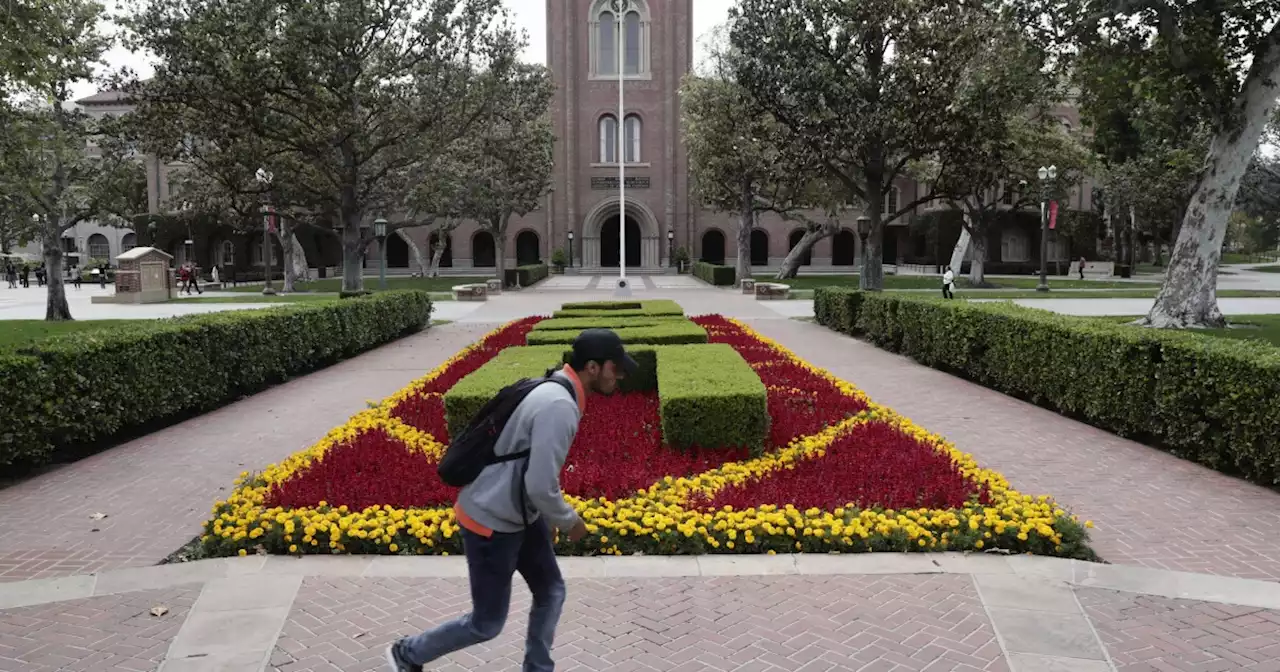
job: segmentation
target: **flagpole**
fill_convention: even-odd
[[[618,111],[616,129],[616,157],[618,161],[619,190],[619,277],[615,294],[619,296],[631,296],[626,277],[626,212],[625,189],[625,121],[624,76],[625,33],[623,23],[629,0],[614,0],[612,4],[615,11],[615,22],[618,38],[616,42],[618,53],[617,64],[618,86]]]

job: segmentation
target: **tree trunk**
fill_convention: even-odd
[[[743,184],[740,196],[741,202],[739,210],[739,224],[736,239],[737,256],[735,265],[736,269],[735,287],[740,287],[742,280],[752,278],[752,271],[750,249],[751,236],[754,226],[754,195],[749,180]]]
[[[782,280],[796,277],[800,263],[818,241],[832,234],[834,228],[828,224],[820,228],[807,230],[798,243],[788,252],[775,276],[775,280]]]
[[[1244,85],[1232,104],[1232,114],[1218,126],[1210,147],[1206,165],[1183,217],[1181,227],[1170,258],[1164,281],[1153,306],[1142,324],[1162,328],[1221,327],[1227,323],[1217,303],[1216,285],[1224,235],[1242,178],[1255,151],[1280,89],[1280,25],[1276,25],[1257,49]]]
[[[361,238],[358,222],[347,222],[342,233],[342,247],[343,251],[342,266],[342,292],[358,292],[363,291],[363,257],[366,244]]]
[[[293,258],[295,246],[295,241],[290,224],[281,217],[276,233],[282,249],[283,293],[289,294],[294,292],[295,275]]]
[[[883,228],[878,214],[873,214],[870,233],[864,246],[859,277],[859,286],[861,290],[878,291],[883,290],[884,278],[882,255]]]
[[[437,245],[437,249],[433,250],[432,256],[429,262],[430,266],[429,267],[430,277],[438,277],[439,272],[438,269],[443,256],[444,249],[445,249],[444,245]]]
[[[69,321],[73,319],[69,307],[65,292],[62,264],[63,256],[59,234],[50,235],[47,231],[44,236],[43,257],[45,263],[47,282],[46,321]]]
[[[398,236],[403,240],[413,253],[415,261],[419,268],[419,273],[425,278],[430,268],[430,260],[426,259],[419,248],[410,238],[407,234],[404,229],[396,229],[393,234]]]
[[[503,216],[500,220],[495,221],[490,231],[493,235],[495,248],[495,266],[496,276],[501,283],[506,287],[505,274],[506,267],[505,260],[505,233],[507,217]]]
[[[980,230],[977,235],[973,237],[972,243],[971,266],[969,276],[970,285],[976,288],[984,287],[988,286],[985,280],[985,261],[987,257],[987,242],[985,231]]]
[[[950,258],[949,267],[958,275],[960,271],[965,257],[968,252],[971,245],[971,235],[967,226],[962,226],[961,232]],[[969,215],[965,215],[966,219]]]

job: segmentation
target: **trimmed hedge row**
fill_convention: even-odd
[[[513,287],[517,285],[517,279],[521,287],[528,287],[548,277],[550,272],[547,264],[532,264],[504,270],[504,287]]]
[[[579,330],[591,328],[602,328],[615,329],[629,327],[639,327],[656,326],[680,320],[685,320],[684,316],[654,316],[650,317],[604,317],[548,319],[538,322],[531,330],[536,331]]]
[[[820,323],[842,332],[863,336],[879,346],[1120,434],[1158,445],[1183,458],[1269,485],[1280,484],[1280,374],[1280,349],[1261,342],[1221,339],[1190,333],[1152,330],[1097,320],[1081,319],[1002,303],[982,304],[824,287],[815,292],[815,316]]]
[[[712,264],[708,262],[699,261],[694,263],[692,272],[694,276],[712,285],[719,286],[732,286],[736,280],[736,267]]]
[[[707,447],[746,446],[756,449],[764,446],[769,430],[766,389],[755,372],[732,347],[725,344],[698,344],[694,345],[640,345],[627,348],[639,366],[637,374],[623,379],[621,391],[641,391],[658,390],[664,437],[672,447],[702,446]],[[451,435],[457,435],[475,415],[501,388],[522,378],[539,376],[569,360],[571,352],[561,345],[506,348],[479,369],[458,382],[444,396],[446,419]]]
[[[620,327],[612,330],[627,344],[674,344],[707,343],[707,335],[705,329],[689,320],[670,320],[665,323],[651,326]],[[526,338],[526,344],[530,346],[558,344],[571,344],[581,332],[581,329],[537,330],[530,331]]]
[[[423,328],[428,323],[432,306],[426,291],[392,291],[352,300],[200,315],[49,338],[0,357],[0,449],[0,467],[14,463],[39,464],[47,461],[55,449],[95,443],[120,433],[194,412],[206,411],[289,378],[330,364]]]
[[[620,307],[632,302],[593,302],[574,304],[565,304],[562,309],[554,312],[552,318],[634,317],[681,316],[685,313],[678,303],[673,300],[663,299],[640,301],[640,308]],[[619,307],[599,307],[607,304]],[[572,308],[568,306],[577,306]]]

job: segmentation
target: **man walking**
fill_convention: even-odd
[[[513,574],[520,572],[532,595],[523,667],[524,672],[550,672],[555,668],[550,652],[567,591],[555,555],[552,527],[576,542],[588,533],[586,525],[561,493],[559,475],[577,431],[589,394],[612,394],[619,379],[635,372],[637,364],[626,352],[619,335],[607,329],[587,329],[573,343],[571,362],[548,376],[548,383],[535,386],[517,405],[499,433],[486,466],[460,492],[454,508],[468,566],[473,607],[471,613],[416,636],[396,640],[386,651],[389,672],[422,672],[423,666],[451,653],[496,638],[503,629],[509,612]],[[510,459],[526,451],[527,457]]]
[[[952,299],[954,296],[952,289],[954,282],[954,274],[951,267],[947,266],[942,278],[942,284],[943,297],[946,299]]]

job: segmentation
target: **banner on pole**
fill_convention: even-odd
[[[1058,211],[1058,203],[1055,201],[1050,201],[1049,206],[1049,229],[1053,230],[1056,226],[1056,219]]]

